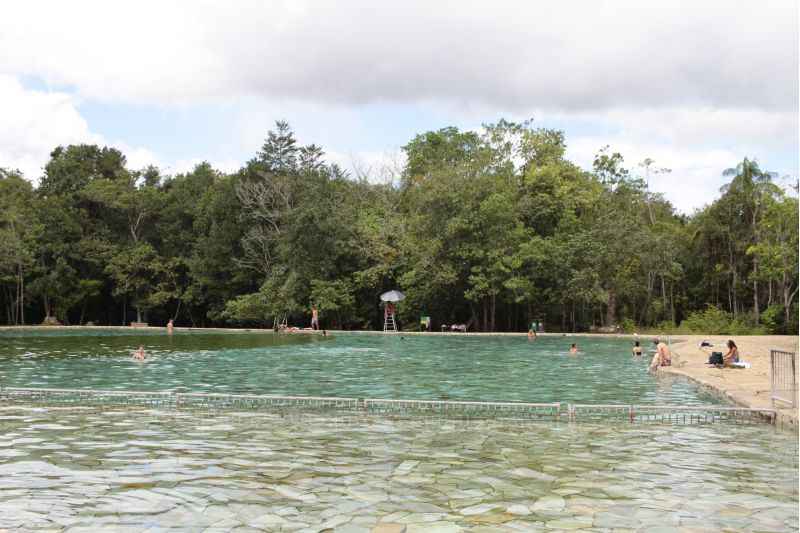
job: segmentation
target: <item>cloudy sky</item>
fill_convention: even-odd
[[[673,172],[652,178],[651,185],[686,213],[711,201],[724,181],[720,172],[748,155],[781,175],[798,176],[798,4],[795,0],[748,2],[679,1],[451,2],[302,1],[44,2],[27,0],[0,5],[0,167],[18,168],[36,182],[49,153],[55,145],[82,142],[109,144],[123,149],[133,169],[153,162],[169,173],[185,171],[204,158],[222,169],[234,170],[256,152],[276,118],[290,121],[302,142],[322,144],[331,159],[349,166],[374,167],[391,158],[415,133],[451,125],[469,129],[504,117],[512,119],[534,118],[535,125],[565,130],[569,158],[587,168],[598,149],[607,144],[623,154],[632,169],[647,156]]]

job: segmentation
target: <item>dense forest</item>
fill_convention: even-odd
[[[323,328],[381,328],[383,316],[377,295],[396,287],[407,294],[398,311],[406,329],[416,329],[420,315],[431,315],[435,330],[443,323],[465,323],[477,331],[525,331],[531,319],[542,319],[550,331],[584,331],[597,328],[648,329],[741,333],[754,332],[796,333],[798,328],[798,200],[773,182],[773,176],[747,157],[734,169],[719,169],[731,180],[705,208],[689,216],[677,213],[668,201],[646,187],[653,174],[666,172],[649,159],[630,167],[619,153],[602,148],[588,172],[565,159],[564,133],[501,120],[476,132],[451,127],[419,134],[404,145],[404,164],[391,179],[377,180],[360,171],[357,176],[327,162],[322,147],[301,144],[287,123],[278,121],[258,153],[235,173],[225,174],[204,163],[185,174],[166,176],[158,168],[128,169],[124,154],[113,148],[82,144],[55,148],[36,186],[14,169],[0,169],[0,324],[125,324],[138,320],[161,326],[171,317],[178,326],[267,326],[286,316],[290,324],[308,325],[310,304],[318,305]]]

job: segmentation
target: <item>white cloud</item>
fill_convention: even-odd
[[[604,113],[575,115],[571,119],[587,121],[607,126],[614,133],[599,135],[580,135],[568,137],[568,156],[586,169],[591,168],[594,155],[606,144],[624,156],[627,167],[638,172],[637,164],[648,157],[657,161],[655,166],[669,168],[673,172],[653,176],[650,182],[651,189],[664,194],[679,210],[688,213],[710,202],[719,195],[719,188],[730,179],[722,176],[722,170],[733,167],[745,157],[759,159],[767,170],[773,170],[781,174],[796,173],[796,166],[776,168],[765,158],[779,151],[795,153],[798,143],[798,116],[792,113],[750,110],[682,109],[644,109],[636,112],[609,111]]]
[[[0,75],[0,115],[3,125],[0,129],[0,166],[19,169],[29,178],[38,178],[51,150],[60,144],[88,142],[98,142],[101,138],[91,132],[86,122],[76,108],[74,98],[64,93],[26,90],[14,77]]]
[[[565,127],[570,155],[586,166],[605,143],[622,152],[631,165],[648,156],[674,171],[652,184],[683,210],[691,210],[715,195],[721,182],[720,171],[746,156],[796,161],[787,169],[764,165],[780,172],[797,173],[798,119],[798,2],[781,0],[733,5],[724,0],[642,2],[637,0],[540,2],[472,2],[456,0],[377,3],[366,0],[330,2],[239,0],[233,6],[213,1],[68,2],[31,0],[0,7],[0,165],[21,167],[29,177],[37,177],[53,146],[73,142],[106,142],[80,115],[78,101],[134,104],[169,109],[192,103],[232,104],[229,130],[220,133],[221,169],[232,170],[240,164],[233,156],[255,153],[275,118],[286,118],[295,125],[301,142],[321,144],[342,167],[382,168],[385,153],[371,141],[375,121],[364,121],[365,109],[392,103],[395,115],[387,118],[386,130],[391,131],[400,108],[415,112],[418,123],[467,126],[503,116],[537,118],[537,125]],[[163,161],[156,146],[127,146],[122,138],[116,144],[124,149],[132,168],[158,163],[168,172],[186,171],[204,158],[190,148],[175,161]],[[29,76],[54,88],[43,92],[26,89],[17,80]]]
[[[175,167],[175,172],[189,170],[203,159],[196,158],[190,161],[180,161],[170,167],[165,161],[149,148],[130,145],[123,141],[109,140],[91,130],[87,122],[80,114],[76,97],[66,93],[26,89],[15,77],[0,74],[0,116],[2,120],[0,131],[0,167],[20,170],[26,178],[36,183],[43,174],[43,169],[53,148],[60,145],[87,143],[116,147],[126,156],[128,169],[139,169],[151,165],[162,167],[169,172]],[[228,170],[238,168],[239,164],[227,160],[220,169]]]
[[[26,74],[75,87],[80,95],[103,100],[169,104],[255,95],[265,98],[295,98],[330,104],[360,104],[372,102],[456,101],[464,105],[485,104],[497,108],[519,109],[542,104],[555,109],[578,110],[673,105],[790,110],[797,109],[797,2],[786,0],[732,5],[725,1],[567,1],[554,5],[536,2],[410,1],[378,4],[367,0],[316,2],[241,0],[233,6],[217,2],[47,2],[28,0],[0,18],[0,71]]]
[[[621,153],[625,158],[625,165],[632,173],[644,177],[644,171],[637,165],[648,157],[655,161],[653,168],[669,168],[672,172],[660,174],[654,173],[650,175],[649,186],[651,190],[662,193],[679,211],[690,213],[694,210],[712,202],[719,194],[719,187],[730,179],[722,177],[722,170],[735,166],[740,159],[738,154],[728,150],[681,147],[627,140],[619,137],[582,137],[573,141],[568,149],[567,156],[584,168],[590,169],[594,156],[603,145],[610,144],[612,151]]]

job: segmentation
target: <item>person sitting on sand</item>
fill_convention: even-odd
[[[643,353],[642,348],[640,344],[640,341],[636,340],[632,352],[634,357],[641,357]]]
[[[728,350],[726,354],[723,355],[723,364],[728,367],[732,366],[733,363],[739,363],[739,357],[738,348],[733,340],[728,340],[727,343]]]
[[[146,356],[145,353],[143,346],[140,345],[140,346],[132,355],[134,359],[139,360],[144,360]]]
[[[656,351],[649,367],[649,372],[655,372],[660,367],[671,366],[671,354],[668,345],[657,339],[653,342],[656,344]]]
[[[570,354],[577,354],[578,352],[577,344],[576,343],[572,343],[570,348],[569,351]]]

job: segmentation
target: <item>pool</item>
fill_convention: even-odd
[[[211,414],[121,410],[87,411],[5,407],[0,412],[0,527],[72,531],[207,531],[286,531],[405,532],[589,530],[688,531],[796,531],[798,522],[797,437],[766,426],[705,425],[701,426],[554,424],[484,420],[468,421],[305,415],[285,417],[266,412]]]
[[[330,337],[260,333],[177,333],[171,336],[158,332],[138,333],[125,330],[62,330],[42,333],[34,332],[0,331],[0,379],[6,387],[29,387],[179,391],[409,399],[645,404],[718,404],[722,401],[683,379],[655,378],[647,372],[648,358],[632,359],[630,340],[542,337],[532,343],[524,337],[403,336],[343,334]],[[141,344],[149,354],[145,363],[134,361],[129,354]],[[575,356],[567,354],[570,343],[577,342],[581,352]]]
[[[107,531],[293,531],[358,533],[492,531],[798,531],[798,435],[764,424],[634,424],[611,420],[580,423],[482,418],[466,420],[420,416],[387,416],[365,412],[332,411],[214,410],[83,405],[42,407],[22,402],[0,402],[0,530]],[[547,337],[529,343],[525,337],[503,337],[338,335],[331,337],[261,333],[179,332],[172,336],[150,331],[69,329],[48,331],[0,330],[0,378],[3,386],[341,396],[345,397],[636,404],[719,405],[721,401],[682,379],[649,376],[646,360],[633,360],[627,340]],[[129,353],[144,344],[149,359],[137,364]],[[571,357],[566,350],[575,341],[583,353]]]

